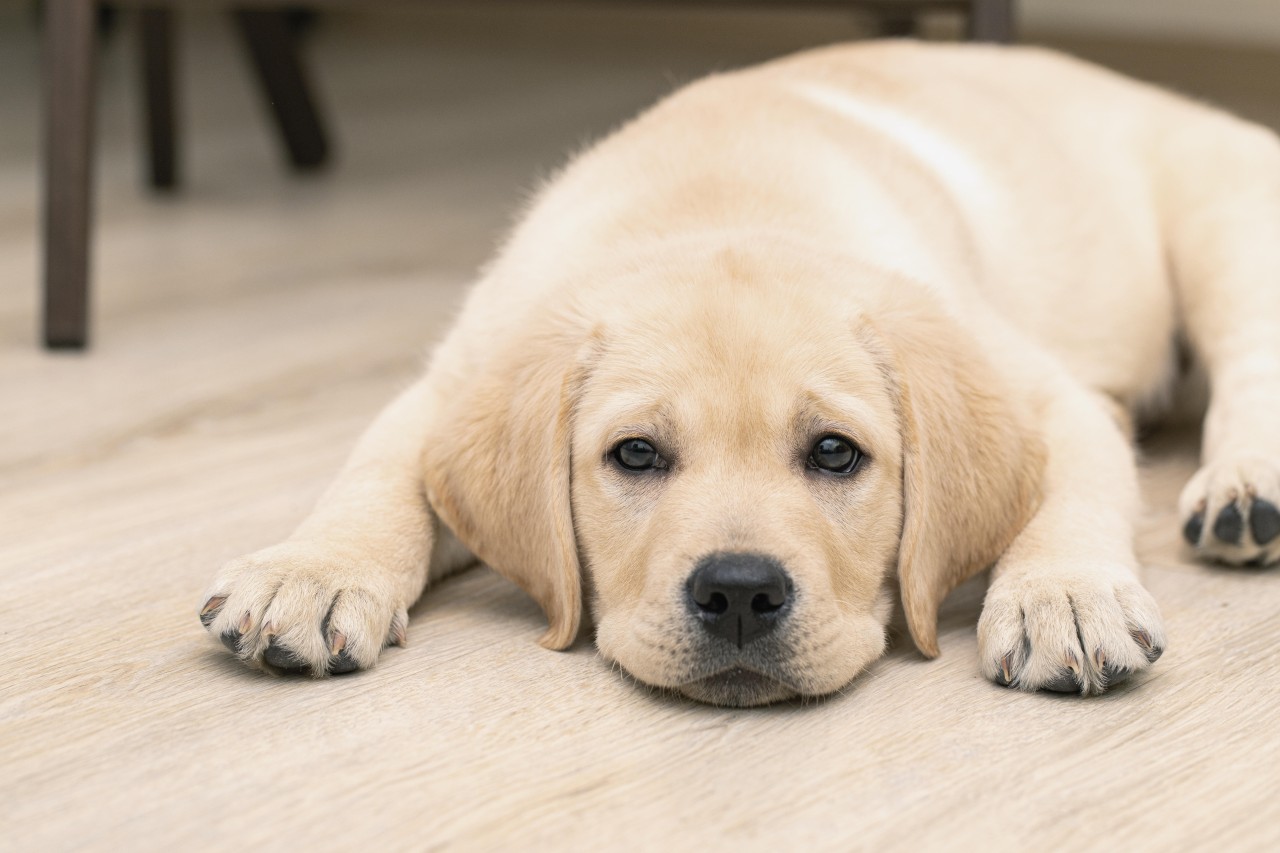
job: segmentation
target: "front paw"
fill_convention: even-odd
[[[328,548],[307,543],[287,542],[228,563],[218,574],[201,603],[200,622],[230,650],[247,663],[275,673],[308,673],[318,677],[372,667],[385,646],[404,644],[407,621],[406,604],[378,568],[353,557],[341,555]]]
[[[1154,663],[1164,651],[1165,637],[1159,610],[1147,591],[1124,570],[1082,570],[1065,567],[1059,571],[1043,568],[1019,574],[1006,572],[991,584],[978,626],[982,674],[1000,685],[1032,691],[1039,690],[1087,695],[1100,693]]]
[[[1266,566],[1280,561],[1280,463],[1263,457],[1246,455],[1216,461],[1201,468],[1192,478],[1184,489],[1179,502],[1183,536],[1201,558],[1232,565]]]

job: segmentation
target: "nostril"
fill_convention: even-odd
[[[701,609],[711,614],[719,615],[724,613],[728,610],[729,604],[727,596],[719,592],[712,592],[708,600],[698,602]]]
[[[751,607],[754,612],[760,614],[766,614],[778,611],[782,606],[785,601],[785,597],[779,595],[776,603],[772,600],[774,596],[766,593],[759,593],[752,598]]]

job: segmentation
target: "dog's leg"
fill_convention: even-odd
[[[434,519],[425,498],[420,462],[430,404],[424,381],[405,392],[384,411],[362,437],[343,471],[322,497],[314,511],[286,541],[224,565],[202,599],[200,620],[242,659],[277,671],[306,671],[318,676],[373,666],[385,645],[404,643],[408,607],[420,596],[427,579],[429,564],[457,558],[440,553],[449,546],[437,541]]]
[[[1280,560],[1280,141],[1270,132],[1219,114],[1206,113],[1165,136],[1158,184],[1184,331],[1210,379],[1211,399],[1204,427],[1201,468],[1186,485],[1179,502],[1184,536],[1202,557],[1231,564],[1266,565]]]
[[[1140,502],[1132,448],[1115,418],[1112,403],[1062,375],[1049,384],[1041,426],[1048,453],[1041,506],[995,567],[978,628],[982,671],[989,678],[1006,686],[1088,694],[1099,692],[1158,659],[1165,642],[1159,610],[1139,581],[1133,542],[1133,521]]]

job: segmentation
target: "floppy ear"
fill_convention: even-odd
[[[582,339],[552,334],[508,340],[473,373],[465,371],[448,400],[443,400],[423,458],[428,502],[442,521],[476,557],[524,589],[543,608],[550,626],[539,642],[549,649],[565,649],[575,641],[581,621],[582,597],[579,561],[570,504],[570,443],[572,410],[584,365]]]
[[[937,656],[937,611],[948,593],[966,579],[995,562],[1038,507],[1045,454],[1042,441],[1030,424],[1029,404],[1014,393],[966,329],[935,305],[905,302],[900,294],[895,304],[869,321],[881,340],[898,392],[903,448],[904,520],[898,560],[900,591],[909,629],[916,645],[927,658]]]

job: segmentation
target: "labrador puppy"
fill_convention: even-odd
[[[981,673],[1008,688],[1095,694],[1152,664],[1166,645],[1159,610],[1140,583],[1133,539],[1139,500],[1129,423],[1161,412],[1188,352],[1212,382],[1201,466],[1180,497],[1185,538],[1201,557],[1233,565],[1269,565],[1280,557],[1280,433],[1272,422],[1280,392],[1280,143],[1268,130],[1046,50],[887,42],[825,48],[688,85],[577,158],[546,186],[479,282],[423,378],[380,414],[311,516],[286,541],[224,566],[201,601],[200,620],[242,660],[269,670],[333,674],[373,666],[386,646],[404,643],[408,608],[434,580],[479,560],[519,584],[547,613],[546,648],[573,644],[589,607],[600,653],[643,682],[710,703],[744,706],[838,691],[882,653],[896,592],[916,647],[937,656],[936,611],[951,588],[994,565],[979,627]]]

